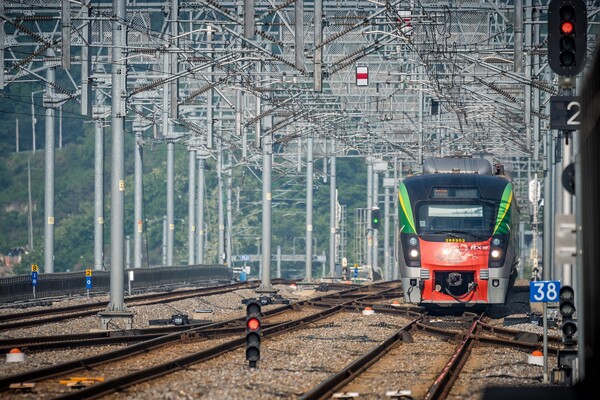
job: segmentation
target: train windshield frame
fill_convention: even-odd
[[[471,240],[487,240],[492,236],[494,228],[497,210],[496,206],[492,201],[459,199],[451,201],[431,200],[424,200],[417,203],[415,208],[416,214],[416,224],[417,234],[425,240],[436,241],[445,241],[448,235],[456,235]]]

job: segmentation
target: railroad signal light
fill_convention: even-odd
[[[261,320],[262,314],[260,301],[253,299],[247,301],[246,306],[247,313],[246,316],[246,358],[249,362],[250,368],[256,368],[257,362],[260,358],[261,327]]]
[[[574,291],[571,286],[561,286],[559,294],[559,311],[562,317],[562,324],[563,340],[565,345],[572,345],[574,342],[573,338],[577,330],[577,323],[572,319],[575,312]]]
[[[550,67],[554,73],[564,76],[572,76],[577,74],[582,71],[585,65],[587,56],[587,13],[586,6],[583,0],[551,0],[548,9],[548,59]]]
[[[380,209],[376,207],[375,206],[372,210],[371,215],[371,220],[372,224],[371,225],[372,229],[379,229],[380,219]]]

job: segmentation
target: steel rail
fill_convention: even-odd
[[[211,338],[227,336],[239,335],[245,332],[245,327],[240,320],[235,322],[240,322],[234,326],[216,327],[204,329],[200,331],[195,331],[199,326],[212,325],[210,322],[198,324],[160,328],[139,329],[130,334],[126,334],[130,331],[120,331],[100,332],[66,335],[49,336],[30,338],[0,339],[0,353],[7,353],[14,348],[18,348],[23,351],[43,351],[55,349],[60,349],[103,345],[126,344],[147,341],[176,332],[182,332],[181,340],[192,340],[200,337],[205,338]],[[263,330],[275,325],[276,324],[263,324]]]
[[[532,351],[538,349],[540,349],[541,345],[536,343],[532,343],[528,341],[524,341],[513,339],[507,339],[503,338],[486,336],[474,334],[475,335],[471,335],[471,339],[479,342],[494,345],[498,345],[504,347],[514,347],[523,350],[527,350]],[[562,345],[556,346],[557,345],[550,346],[549,344],[548,350],[556,355],[563,346]]]
[[[74,399],[88,399],[97,398],[134,385],[143,382],[187,368],[189,365],[207,360],[245,345],[245,337],[240,337],[212,348],[142,370],[100,383],[97,383],[92,386],[80,390],[74,393],[70,393],[56,398],[61,400]],[[275,325],[262,331],[262,336],[266,338],[278,335],[301,328],[321,319],[328,317],[344,310],[344,304],[355,300],[350,300],[317,313],[295,320],[278,324]],[[382,291],[396,290],[394,288],[389,288],[383,287]],[[346,291],[349,292],[360,291],[361,287]],[[371,294],[367,293],[363,298],[368,298]],[[299,303],[306,304],[307,300]],[[287,307],[291,308],[292,304]]]
[[[152,349],[160,347],[176,341],[187,341],[196,336],[203,336],[203,331],[211,335],[211,330],[241,325],[245,320],[245,316],[202,326],[197,328],[190,329],[183,333],[179,332],[163,335],[159,337],[109,352],[40,369],[6,377],[0,378],[0,392],[7,389],[11,383],[22,382],[35,382],[56,376],[94,367],[114,360],[146,352]],[[296,328],[306,323],[307,317],[301,319],[274,325],[263,330],[263,335],[267,337],[287,330]],[[279,307],[263,312],[265,317],[275,316],[291,309],[309,305],[308,299]],[[317,299],[323,299],[330,296],[342,298],[345,293],[349,295],[365,290],[366,286],[356,286],[348,289],[343,292],[338,292],[322,296]],[[174,360],[182,365],[188,365],[193,362],[204,360],[216,355],[207,350],[195,361],[191,360]],[[331,311],[322,311],[313,315],[316,320],[330,315]],[[244,343],[244,337],[239,344],[236,340],[228,342],[234,347]],[[383,285],[382,291],[395,290],[395,288],[389,288]],[[342,304],[335,307],[336,312],[343,310]],[[83,392],[78,390],[77,395]]]
[[[531,332],[526,332],[495,326],[480,322],[481,330],[497,336],[504,336],[518,341],[527,342],[533,345],[541,346],[543,341],[543,335]],[[548,342],[559,348],[563,342],[562,336],[548,336]],[[575,345],[577,342],[575,339]]]
[[[19,320],[14,322],[0,323],[0,331],[39,325],[47,323],[58,322],[66,319],[92,315],[104,309],[108,305],[108,301],[104,301],[97,303],[76,305],[46,310],[39,310],[16,314],[7,314],[0,317],[0,322],[4,321]],[[257,287],[259,283],[237,283],[220,288],[215,287],[195,289],[188,290],[180,292],[163,293],[143,296],[138,298],[131,298],[127,306],[137,306],[157,304],[155,303],[176,301],[192,297],[213,295],[226,293],[243,288],[251,289]],[[50,315],[46,317],[33,320],[22,320],[35,317]]]
[[[409,333],[421,319],[424,314],[411,321],[388,338],[381,344],[377,346],[335,374],[323,381],[321,383],[299,397],[299,400],[311,400],[331,398],[334,393],[341,389],[376,362],[395,346],[407,342],[413,342]]]
[[[453,355],[450,358],[424,397],[424,400],[443,399],[446,397],[452,386],[458,377],[460,372],[472,350],[474,343],[473,335],[479,327],[479,322],[482,317],[482,316],[473,322],[467,333]]]

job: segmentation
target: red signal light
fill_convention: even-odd
[[[260,327],[260,321],[256,318],[251,318],[247,320],[247,328],[252,331],[255,331],[259,329]]]
[[[256,368],[258,360],[260,360],[261,325],[261,319],[262,315],[261,306],[261,302],[255,299],[250,299],[246,301],[247,306],[246,321],[246,358],[249,362],[250,368]]]
[[[564,21],[561,25],[561,32],[564,34],[572,34],[574,29],[574,26],[572,22],[568,21]]]
[[[583,0],[550,0],[548,3],[548,34],[547,38],[548,44],[548,63],[553,72],[562,76],[574,76],[581,72],[585,66],[586,62],[587,48],[587,23],[588,23],[586,2]]]

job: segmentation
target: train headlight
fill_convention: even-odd
[[[409,251],[409,256],[413,259],[418,259],[419,257],[419,250],[415,248],[414,248]]]
[[[488,267],[493,268],[502,268],[505,263],[505,258],[512,253],[510,246],[510,238],[508,234],[500,234],[492,237],[490,243],[490,249],[488,263]]]
[[[420,267],[420,242],[419,238],[416,234],[412,233],[404,236],[404,234],[402,238],[403,256],[407,267]]]

